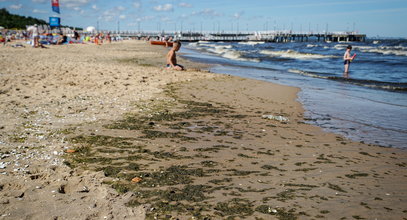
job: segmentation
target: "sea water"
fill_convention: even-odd
[[[293,42],[287,43],[243,42],[237,43],[225,42],[200,42],[190,43],[183,47],[184,57],[203,62],[214,64],[211,68],[212,72],[223,73],[272,82],[292,86],[299,87],[301,91],[298,96],[305,109],[305,122],[322,127],[327,131],[343,135],[353,140],[374,144],[403,148],[407,148],[407,40],[368,40],[364,42],[333,43],[319,42]],[[348,79],[343,76],[343,55],[349,43],[353,48],[351,54],[357,53],[356,59],[351,63]]]

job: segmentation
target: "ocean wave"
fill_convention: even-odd
[[[400,45],[396,46],[381,46],[377,47],[371,46],[353,46],[353,49],[365,53],[376,53],[386,55],[406,56],[407,56],[407,47],[402,46]],[[334,46],[335,49],[340,50],[345,50],[347,46],[347,45],[342,44],[338,44]]]
[[[407,56],[407,51],[393,50],[388,50],[374,49],[370,49],[372,50],[362,51],[363,52],[380,53],[380,54],[389,55],[403,56]]]
[[[202,47],[217,48],[226,48],[231,49],[232,47],[232,45],[221,45],[214,43],[209,42],[205,43],[202,43],[198,42],[196,46],[198,47]]]
[[[199,46],[198,45],[198,42],[194,42],[196,43],[188,43],[188,46],[195,47]]]
[[[319,59],[334,58],[338,58],[338,56],[327,55],[317,54],[306,53],[302,53],[295,51],[291,50],[281,51],[277,51],[264,50],[260,51],[261,54],[268,55],[272,57],[277,57],[295,59],[299,59],[303,60],[312,59]]]
[[[229,46],[218,46],[214,45],[213,47],[207,48],[207,51],[209,51],[216,54],[220,54],[225,53],[232,50],[229,50],[233,47]]]
[[[351,48],[359,50],[367,50],[365,51],[369,50],[374,49],[377,47],[369,46],[354,46]]]
[[[233,45],[220,45],[213,43],[209,42],[205,42],[201,43],[201,41],[194,43],[189,43],[188,46],[193,47],[195,49],[203,51],[204,50],[212,52],[217,54],[221,53],[224,53],[226,50],[234,48],[231,46]]]
[[[302,75],[316,78],[327,79],[331,76],[328,75],[334,76],[334,74],[320,73],[313,72],[309,72],[301,70],[293,69],[289,69],[288,72],[293,73],[294,73]]]
[[[334,45],[334,48],[338,50],[342,50],[346,49],[347,45],[343,44],[338,44]]]
[[[230,48],[233,48],[229,45],[225,46],[216,46],[212,48],[207,48],[206,51],[210,52],[225,58],[233,60],[241,61],[260,62],[260,60],[255,58],[248,58],[244,57],[245,53],[241,51],[237,51]]]
[[[264,44],[266,42],[258,42],[253,41],[249,42],[240,42],[237,44],[244,45],[252,45],[252,46],[260,44]]]
[[[378,47],[364,46],[355,46],[354,48],[362,52],[367,53],[376,53],[386,55],[407,56],[407,48],[400,46],[382,46]]]
[[[382,46],[378,48],[386,49],[390,49],[403,50],[407,50],[407,47],[406,46],[398,45],[396,46]]]
[[[294,69],[288,69],[289,72],[298,74],[315,78],[326,79],[331,80],[338,81],[355,85],[367,87],[371,88],[387,90],[394,91],[407,92],[407,83],[384,82],[380,81],[372,80],[365,80],[361,79],[347,78],[335,76],[335,74],[329,73],[324,73],[305,71]]]
[[[215,48],[219,48],[217,47],[222,48],[231,49],[232,47],[232,45],[219,45],[221,46],[216,45]]]
[[[314,47],[318,47],[320,45],[309,44],[305,47],[311,48]]]

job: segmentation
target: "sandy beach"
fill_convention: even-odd
[[[100,46],[92,45],[73,45],[51,46],[47,49],[0,47],[0,194],[0,219],[407,219],[407,154],[405,150],[375,146],[354,142],[304,123],[302,105],[296,101],[298,89],[264,82],[225,75],[213,74],[203,70],[206,65],[180,60],[190,70],[179,72],[164,69],[166,48],[148,45],[145,41],[125,41]]]

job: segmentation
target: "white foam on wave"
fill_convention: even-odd
[[[390,55],[403,56],[407,56],[407,51],[395,50],[388,50],[374,49],[370,49],[372,50],[363,51],[362,49],[362,52],[381,53],[379,54]]]
[[[375,49],[375,47],[369,46],[354,46],[351,48],[361,50],[368,50]]]
[[[407,56],[407,48],[402,46],[382,46],[378,47],[364,46],[355,46],[354,48],[362,52],[367,53],[377,53],[385,55],[386,55]]]
[[[213,45],[213,46],[207,49],[209,51],[216,54],[222,54],[227,52],[233,47],[229,46],[225,46]]]
[[[278,57],[294,59],[300,59],[304,60],[311,59],[319,59],[332,58],[336,58],[339,56],[325,55],[318,54],[304,53],[300,53],[292,50],[282,51],[277,51],[263,50],[259,52],[262,54],[267,55],[268,55],[272,57]]]
[[[252,45],[252,46],[260,44],[264,44],[266,42],[258,42],[252,41],[254,42],[240,42],[237,44],[244,45]]]
[[[189,43],[188,46],[195,47],[199,46],[198,45],[198,43]]]
[[[300,74],[304,73],[305,72],[297,69],[289,69],[288,72]]]
[[[387,49],[394,50],[392,49],[399,50],[407,50],[407,47],[399,45],[397,46],[381,46],[378,48],[383,49]]]
[[[230,45],[221,45],[214,43],[207,43],[203,44],[198,44],[198,46],[200,45],[204,47],[215,48],[225,49],[224,48],[230,49],[233,47]]]
[[[215,44],[211,42],[203,41],[198,41],[200,42],[190,43],[188,45],[197,48],[195,49],[200,49],[217,50],[222,51],[224,49],[230,49],[233,47],[230,45],[221,45]],[[217,53],[216,50],[215,53]]]
[[[314,47],[318,47],[318,45],[310,44],[309,43],[306,47],[310,48]]]
[[[353,46],[353,49],[358,50],[361,52],[366,53],[377,53],[385,55],[386,55],[407,56],[407,47],[406,47],[399,45],[397,46],[378,46],[380,47],[374,46]],[[347,45],[342,44],[338,44],[334,46],[335,49],[340,50],[345,50],[347,46]]]
[[[216,44],[215,48],[221,48],[230,49],[233,47],[230,45],[219,45],[221,46],[217,45]]]
[[[342,44],[338,44],[334,46],[335,49],[340,50],[346,49],[347,45]]]
[[[328,79],[328,77],[319,75],[312,73],[296,69],[289,69],[288,72],[294,73],[306,76],[314,77],[315,78]]]
[[[233,50],[231,45],[218,45],[210,48],[205,49],[207,50],[207,51],[218,55],[225,58],[233,60],[244,61],[256,62],[260,62],[260,60],[259,59],[251,58],[243,58],[244,52],[240,52],[236,50]]]

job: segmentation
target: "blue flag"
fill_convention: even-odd
[[[59,27],[60,25],[60,18],[58,17],[49,17],[49,23],[51,27]]]

